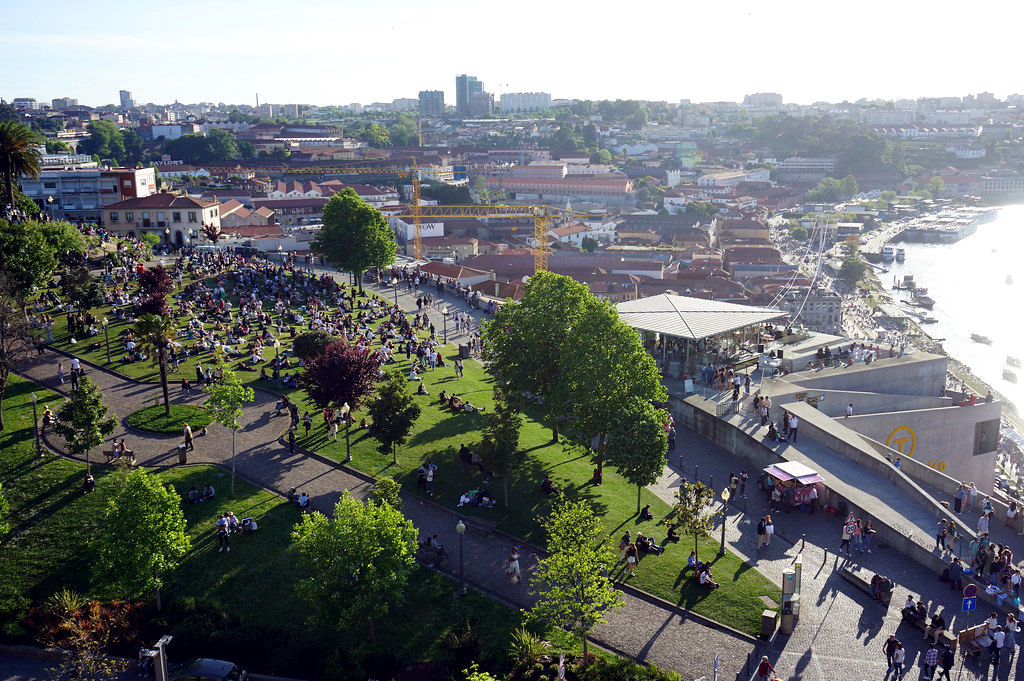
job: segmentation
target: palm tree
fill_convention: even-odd
[[[41,160],[38,152],[33,148],[36,141],[35,135],[29,126],[16,121],[2,121],[0,125],[0,170],[6,191],[7,203],[11,205],[15,204],[15,183],[20,176],[25,175],[35,178],[39,177]]]
[[[150,314],[144,314],[139,318],[134,327],[134,331],[138,337],[138,344],[142,350],[153,358],[153,363],[159,365],[160,371],[161,385],[164,399],[165,415],[170,416],[169,393],[167,374],[167,350],[168,344],[175,336],[175,326],[170,316],[161,316]]]

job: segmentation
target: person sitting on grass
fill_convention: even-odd
[[[310,505],[310,499],[308,495],[304,492],[300,492],[297,501],[298,505],[301,510],[308,510]]]
[[[654,519],[650,509],[650,504],[646,504],[641,510],[639,514],[639,521],[648,521]]]
[[[454,412],[458,412],[461,408],[463,403],[461,399],[457,395],[453,393],[449,398],[448,403],[449,408]]]
[[[646,536],[638,532],[636,542],[638,548],[642,551],[655,554],[659,554],[663,552],[664,548],[656,544],[656,542],[651,538]]]
[[[187,498],[190,503],[198,503],[202,500],[199,492],[195,486],[192,486],[187,493]]]
[[[676,525],[670,525],[667,534],[666,541],[676,542],[680,541],[680,537],[676,529]]]
[[[448,394],[443,388],[439,394],[439,401],[442,405],[447,401],[448,397]]]
[[[420,381],[417,388],[416,393],[418,395],[429,395],[429,393],[425,386],[425,384],[421,381]]]
[[[700,569],[698,576],[698,583],[711,589],[718,588],[720,585],[713,580],[710,564],[705,563]]]
[[[557,488],[549,476],[545,476],[545,477],[541,484],[541,488],[544,493],[548,495],[554,494],[558,492]]]
[[[207,483],[204,487],[202,494],[202,500],[205,501],[214,498],[215,494],[215,490],[211,484]]]
[[[692,550],[688,558],[688,567],[696,572],[700,571],[706,563],[703,562],[698,559],[696,551]]]

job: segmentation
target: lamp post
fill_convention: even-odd
[[[724,555],[725,551],[725,531],[727,519],[728,502],[731,496],[730,489],[727,487],[722,490],[721,497],[723,501],[722,521],[721,546],[720,544],[719,556]]]
[[[464,554],[463,549],[463,536],[466,529],[464,522],[460,519],[456,525],[456,529],[459,539],[459,596],[466,594],[466,589],[464,579],[464,562],[463,558]]]
[[[346,441],[346,459],[343,463],[348,463],[351,461],[350,440],[350,430],[351,420],[350,416],[351,408],[349,404],[345,401],[340,411],[345,419],[346,427],[345,435]]]
[[[447,319],[449,312],[447,306],[442,306],[441,311],[443,318],[443,327],[444,343],[447,344],[448,343],[447,328]]]
[[[35,434],[36,452],[38,457],[42,458],[42,453],[38,423],[37,410],[37,395],[33,392],[31,395],[31,400],[33,408],[34,436]]]
[[[109,323],[108,319],[105,316],[102,321],[102,326],[104,331],[105,339],[105,343],[107,359],[107,364],[109,365],[111,361],[110,352],[108,327]]]
[[[397,294],[398,296],[398,281],[397,277],[393,277],[391,281],[392,286],[394,291],[395,301],[395,305],[398,306]]]
[[[165,239],[164,239],[166,243],[170,243],[170,229],[165,227],[164,231],[164,235]]]

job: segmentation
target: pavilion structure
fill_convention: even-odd
[[[664,293],[659,295],[618,303],[617,309],[622,320],[638,331],[647,349],[659,362],[667,379],[694,375],[705,364],[736,364],[744,362],[756,364],[764,349],[764,344],[773,339],[774,325],[784,322],[788,315],[784,311]]]

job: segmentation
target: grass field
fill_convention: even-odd
[[[298,517],[297,510],[277,496],[238,481],[236,499],[228,500],[229,474],[212,466],[187,466],[160,472],[160,478],[181,493],[210,482],[220,493],[210,501],[184,506],[192,548],[176,571],[168,576],[163,592],[168,614],[174,612],[177,601],[194,601],[230,614],[237,622],[234,633],[247,639],[226,649],[217,644],[216,631],[203,635],[208,644],[198,652],[213,657],[227,657],[265,673],[319,673],[322,663],[343,652],[342,665],[364,666],[386,651],[396,659],[414,663],[445,664],[453,655],[445,645],[446,634],[472,628],[483,639],[486,659],[501,659],[511,631],[521,621],[518,613],[473,592],[462,598],[455,597],[456,585],[424,568],[416,569],[408,589],[408,607],[390,615],[377,626],[377,646],[367,647],[363,627],[328,641],[311,634],[306,621],[306,607],[293,588],[302,574],[289,547],[291,530]],[[11,508],[12,533],[0,539],[0,638],[20,641],[25,634],[18,621],[30,606],[39,604],[61,588],[70,588],[94,597],[107,597],[102,582],[91,575],[89,539],[101,521],[106,500],[108,467],[93,466],[98,485],[92,494],[82,494],[84,465],[50,456],[36,459],[32,435],[31,391],[56,405],[60,397],[42,388],[13,376],[4,402],[6,429],[0,433],[0,479]],[[233,536],[232,553],[218,553],[213,523],[216,515],[227,510],[257,519],[260,528],[255,534]],[[154,626],[182,627],[195,623],[166,621],[154,615]],[[172,646],[170,655],[197,653]]]
[[[392,464],[391,455],[378,452],[377,443],[365,430],[353,429],[350,435],[353,466],[372,475],[392,475],[408,490],[416,491],[416,469],[428,460],[440,467],[434,479],[434,501],[454,510],[462,493],[485,485],[500,500],[494,509],[462,507],[459,512],[491,518],[503,530],[537,544],[545,543],[536,518],[548,512],[552,500],[540,491],[539,482],[548,474],[568,498],[586,498],[592,503],[614,544],[626,528],[646,533],[662,542],[665,528],[653,522],[636,524],[636,488],[625,482],[613,469],[605,468],[603,486],[591,485],[594,464],[583,450],[551,442],[551,432],[532,415],[527,413],[520,444],[529,454],[520,476],[510,484],[507,508],[501,481],[487,481],[475,470],[463,471],[456,454],[462,444],[472,447],[479,440],[482,414],[453,414],[438,403],[438,394],[443,389],[488,410],[493,406],[493,382],[477,361],[466,361],[463,379],[457,379],[450,365],[456,354],[456,346],[450,343],[443,351],[448,367],[428,371],[423,380],[431,395],[414,397],[423,411],[407,444],[398,448],[398,466]],[[629,582],[660,597],[751,634],[758,634],[764,605],[759,595],[779,600],[779,588],[730,552],[715,560],[715,578],[724,586],[710,593],[695,585],[684,568],[693,540],[684,536],[680,543],[659,556],[646,556]],[[301,391],[286,390],[258,379],[260,369],[238,360],[233,363],[243,381],[278,392],[288,392],[302,412],[308,409],[314,416],[314,426],[308,437],[298,437],[299,444],[341,462],[347,457],[343,430],[337,443],[329,440],[323,420]],[[102,365],[107,357],[102,335],[70,345],[64,317],[58,317],[54,330],[56,345]],[[158,380],[158,370],[148,362],[124,363],[120,352],[112,352],[111,369],[142,380]],[[194,377],[195,363],[209,360],[209,353],[186,359],[171,376],[171,381]],[[649,504],[656,519],[664,518],[670,507],[647,490],[642,490],[642,503]],[[402,354],[383,368],[407,374],[411,363]],[[705,557],[717,555],[717,543],[707,540],[700,543],[699,553]],[[124,324],[112,322],[109,329],[112,342]],[[291,338],[280,338],[285,351],[289,350]],[[96,313],[114,320],[106,308]],[[356,410],[356,422],[366,414]]]
[[[161,433],[181,433],[186,423],[195,431],[213,422],[213,418],[210,412],[203,406],[175,404],[170,404],[170,414],[166,415],[163,403],[143,408],[129,414],[126,418],[128,425],[139,430]]]

